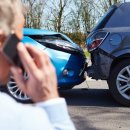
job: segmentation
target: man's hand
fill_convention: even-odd
[[[55,69],[51,63],[49,57],[42,51],[41,51],[30,45],[24,45],[20,43],[19,45],[18,43],[17,49],[19,53],[19,55],[25,70],[27,73],[29,77],[29,79],[28,80],[24,80],[23,76],[22,71],[20,68],[16,67],[11,67],[11,71],[14,77],[14,78],[18,85],[21,90],[29,96],[31,97],[34,102],[46,101],[47,100],[59,97],[57,89],[57,80],[56,76]]]

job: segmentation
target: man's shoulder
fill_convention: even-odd
[[[25,110],[23,109],[29,108],[24,106],[29,106],[30,109],[30,106],[29,105],[25,105],[17,102],[10,96],[5,93],[1,92],[0,93],[0,110],[2,110],[3,109],[7,111],[5,112],[9,112],[10,110],[10,114],[13,113],[14,115],[19,113],[20,112],[21,114],[22,110],[24,113]]]
[[[1,114],[3,114],[3,115],[7,113],[8,113],[8,116],[12,116],[16,118],[16,116],[22,118],[24,118],[28,116],[29,117],[30,115],[30,119],[32,117],[34,117],[38,115],[44,115],[42,114],[46,115],[46,111],[45,113],[44,109],[40,108],[30,104],[25,104],[17,103],[13,98],[8,95],[4,93],[0,93],[0,108]],[[2,112],[3,110],[3,113]]]
[[[18,103],[16,101],[6,94],[2,93],[0,93],[0,123],[1,121],[0,126],[0,130],[4,128],[4,129],[8,128],[13,129],[18,129],[20,126],[20,129],[24,129],[31,128],[32,130],[32,125],[34,128],[35,123],[36,124],[40,124],[39,125],[43,124],[44,127],[45,123],[43,123],[47,120],[47,116],[44,110],[45,109],[41,109],[32,105],[26,105]],[[35,126],[35,127],[39,127],[37,126]]]
[[[5,104],[9,105],[5,102],[12,103],[16,103],[16,101],[8,95],[6,93],[0,92],[0,104]]]

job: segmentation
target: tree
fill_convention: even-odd
[[[33,28],[31,27],[36,28],[41,28],[42,26],[42,20],[43,12],[45,4],[45,0],[22,0],[22,1],[26,6],[28,9],[27,14],[25,16],[25,27],[26,27]]]
[[[94,2],[94,0],[81,0],[82,4],[81,16],[83,27],[83,31],[86,33],[90,31],[94,25],[96,21],[95,9],[93,4]]]
[[[95,9],[99,11],[97,12],[102,12],[103,14],[113,5],[117,3],[119,3],[123,1],[121,0],[98,0],[98,4],[95,4],[95,7],[98,7]]]
[[[70,12],[66,12],[67,9],[71,1],[72,0],[52,0],[50,1],[49,1],[47,6],[48,10],[48,14],[47,18],[48,24],[46,24],[46,27],[50,28],[58,32],[61,32],[62,30],[63,27],[64,29],[64,24],[66,20],[69,13]]]
[[[86,33],[91,30],[91,29],[95,23],[96,22],[95,17],[95,9],[93,3],[94,0],[73,0],[74,6],[75,7],[71,9],[71,16],[68,23],[69,25],[68,29],[69,28],[73,28],[71,29],[72,31],[70,32],[81,32]]]
[[[71,8],[70,12],[70,16],[67,24],[68,24],[67,28],[69,29],[67,29],[69,33],[69,30],[71,32],[80,32],[81,30],[81,6],[82,6],[80,1],[76,1],[74,0],[73,3],[74,8]]]

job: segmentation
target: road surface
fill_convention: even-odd
[[[89,79],[87,83],[85,82],[80,85],[76,86],[72,90],[62,91],[60,92],[61,96],[65,97],[68,105],[69,112],[72,118],[77,129],[78,130],[130,130],[130,108],[124,107],[119,104],[113,100],[108,89],[107,83],[103,81],[99,81],[90,80]],[[89,85],[89,89],[88,87]]]

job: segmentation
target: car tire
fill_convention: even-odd
[[[17,101],[21,103],[32,103],[32,101],[30,97],[29,97],[19,89],[19,88],[13,77],[14,76],[10,76],[9,80],[4,90],[4,92],[11,96],[12,97]],[[24,76],[25,80],[27,76]],[[23,75],[28,75],[26,73]]]
[[[8,86],[0,86],[0,91],[9,95],[10,96],[16,101],[20,103],[29,104],[27,103],[32,103],[34,102],[30,99],[26,100],[21,100],[14,97],[9,91],[7,87]]]
[[[109,89],[111,93],[111,94],[116,101],[121,104],[125,106],[129,106],[130,108],[130,60],[128,59],[120,61],[117,65],[113,67],[110,73],[109,78],[107,82],[108,82]]]

